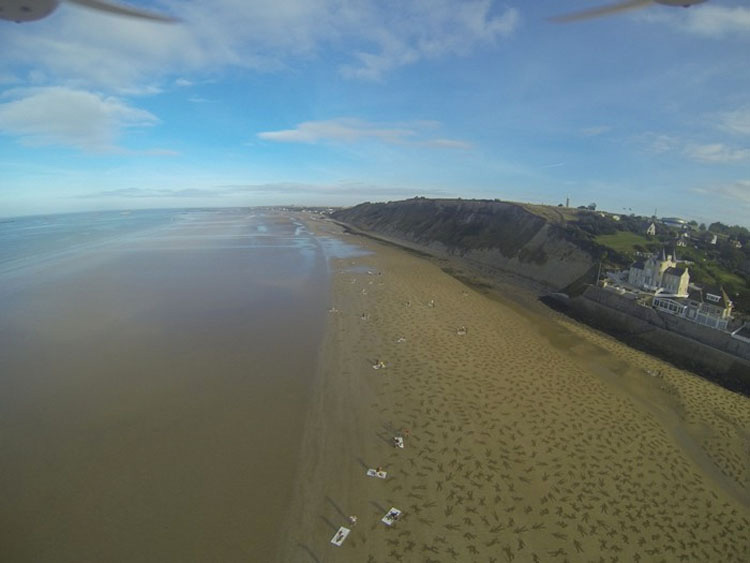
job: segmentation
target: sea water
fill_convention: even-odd
[[[347,250],[312,236],[297,218],[280,213],[249,210],[171,210],[79,214],[6,220],[0,223],[0,538],[4,561],[265,561],[273,558],[289,496],[328,298],[327,252]]]

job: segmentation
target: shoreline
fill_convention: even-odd
[[[344,237],[375,253],[357,259],[332,261],[331,304],[338,312],[330,313],[321,350],[289,518],[283,533],[279,561],[332,561],[487,560],[490,556],[530,560],[596,560],[603,542],[624,561],[658,556],[741,561],[747,557],[750,472],[744,453],[750,443],[750,403],[745,399],[557,314],[542,314],[538,301],[528,310],[520,303],[487,296],[446,273],[436,264],[370,238]],[[351,513],[360,518],[341,548],[329,544],[330,539]],[[392,505],[404,511],[404,518],[389,529],[379,519]],[[405,427],[410,430],[404,451],[390,446],[388,439]],[[364,477],[365,468],[381,466],[390,474],[385,481]],[[389,366],[382,372],[373,370],[370,363],[380,357]],[[467,336],[457,336],[456,327],[468,326]],[[316,230],[337,231],[316,221]]]

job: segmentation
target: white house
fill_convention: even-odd
[[[646,230],[646,234],[652,236],[654,236],[656,233],[656,227],[654,223],[652,222],[648,227]]]
[[[632,286],[657,293],[665,293],[685,298],[688,294],[689,274],[687,267],[679,267],[676,258],[672,255],[667,255],[663,249],[661,255],[652,255],[645,261],[639,261],[633,264],[628,272],[627,282]]]

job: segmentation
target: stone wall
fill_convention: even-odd
[[[729,334],[702,326],[650,308],[610,291],[591,286],[581,295],[567,300],[557,300],[564,310],[575,318],[611,334],[632,346],[661,357],[682,368],[691,370],[727,388],[750,396],[750,344],[732,338]]]
[[[612,291],[590,286],[584,292],[583,297],[643,320],[654,326],[676,333],[740,358],[750,361],[750,344],[733,338],[729,333],[707,327],[662,311],[658,311],[650,307],[643,306]]]

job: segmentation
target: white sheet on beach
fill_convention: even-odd
[[[387,472],[383,471],[378,471],[375,469],[371,468],[367,470],[366,474],[371,477],[377,477],[381,479],[386,479],[387,475]]]
[[[343,542],[350,533],[350,529],[345,527],[341,526],[331,540],[331,543],[337,546],[341,546]]]
[[[404,441],[402,437],[394,437],[393,440],[395,446],[403,449],[404,447]]]
[[[399,519],[402,513],[403,512],[393,506],[381,520],[383,522],[390,527],[397,519]]]

